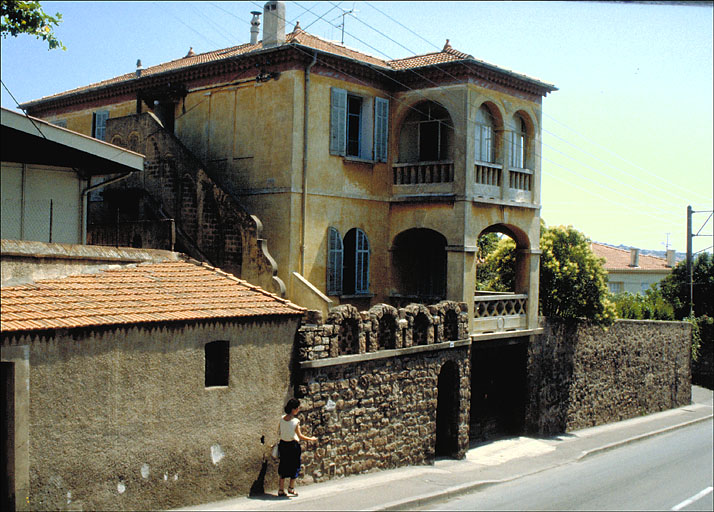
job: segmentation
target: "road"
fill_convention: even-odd
[[[714,507],[713,479],[713,424],[710,420],[595,455],[510,482],[491,486],[442,502],[429,504],[423,510],[703,510],[713,511]]]

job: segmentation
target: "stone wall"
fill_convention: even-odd
[[[307,317],[308,323],[299,330],[297,344],[299,367],[296,373],[297,396],[301,399],[304,430],[318,436],[319,442],[303,452],[304,478],[308,481],[321,481],[329,478],[407,465],[432,463],[439,449],[442,454],[462,458],[468,447],[468,426],[470,398],[470,370],[467,307],[462,303],[444,301],[432,306],[412,305],[399,309],[383,304],[374,305],[369,311],[358,312],[353,306],[344,305],[334,308],[325,322],[316,314]]]
[[[620,320],[608,328],[577,322],[559,321],[548,319],[543,321],[544,334],[532,338],[528,354],[528,382],[529,394],[526,415],[528,431],[545,435],[569,431],[622,420],[689,404],[691,400],[691,326],[684,322]]]

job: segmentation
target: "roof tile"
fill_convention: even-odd
[[[599,243],[593,242],[591,248],[597,257],[605,259],[604,269],[609,271],[614,270],[625,270],[630,271],[649,270],[672,271],[672,267],[667,266],[666,259],[640,254],[638,262],[640,266],[636,267],[630,266],[630,261],[631,255],[629,250],[613,247]]]
[[[132,267],[42,281],[35,283],[3,288],[0,309],[0,332],[8,332],[153,322],[264,316],[271,315],[301,315],[305,309],[233,276],[194,262],[180,261],[156,264],[143,264]]]

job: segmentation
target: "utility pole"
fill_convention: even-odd
[[[686,252],[686,269],[689,280],[689,298],[690,312],[689,316],[693,318],[693,279],[692,248],[692,209],[691,205],[687,205],[687,229]]]

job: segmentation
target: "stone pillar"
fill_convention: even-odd
[[[468,333],[472,331],[473,325],[475,281],[476,277],[475,272],[475,256],[477,248],[468,246],[447,246],[447,284],[446,299],[459,302],[466,302],[468,309],[468,316],[469,320]]]
[[[538,249],[519,249],[516,255],[516,273],[515,292],[519,294],[528,294],[527,307],[527,329],[535,329],[538,325],[539,272],[540,256],[542,252]]]

